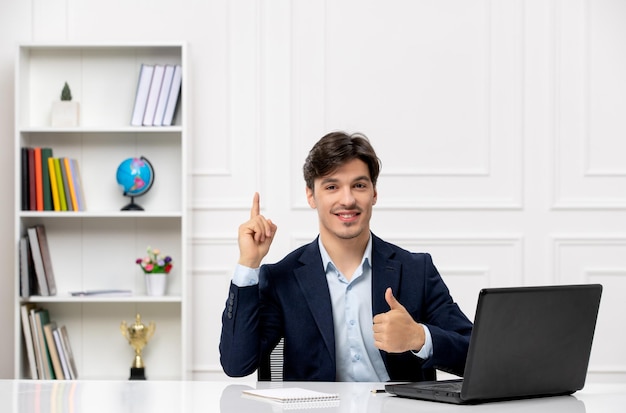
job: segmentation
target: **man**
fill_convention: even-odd
[[[255,194],[249,220],[240,226],[238,237],[240,256],[224,312],[220,345],[221,365],[229,376],[243,376],[253,373],[279,340],[284,337],[283,380],[322,381],[410,381],[433,380],[435,368],[462,375],[473,325],[454,303],[429,254],[411,253],[378,238],[370,230],[370,218],[377,199],[376,183],[381,163],[364,135],[333,132],[320,139],[310,151],[303,167],[308,204],[318,212],[320,236],[311,243],[297,249],[275,264],[260,264],[268,252],[278,226],[260,214],[259,195]]]

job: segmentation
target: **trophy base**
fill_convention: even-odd
[[[146,380],[145,372],[145,368],[141,368],[131,367],[130,370],[130,375],[129,380]]]

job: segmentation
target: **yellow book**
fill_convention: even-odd
[[[72,175],[72,170],[70,164],[70,159],[66,157],[63,158],[64,166],[67,176],[68,185],[70,194],[69,195],[68,200],[71,200],[72,206],[72,211],[79,211],[76,193],[76,190],[74,184],[74,179]]]
[[[67,211],[68,207],[66,201],[66,196],[63,184],[63,180],[62,176],[60,160],[59,158],[54,158],[55,169],[57,184],[59,198],[60,204],[60,211]]]
[[[48,161],[49,175],[53,205],[53,211],[60,211],[60,204],[55,169],[54,158],[50,157],[47,161]]]

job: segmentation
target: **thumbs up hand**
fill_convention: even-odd
[[[385,299],[391,308],[388,312],[377,314],[373,319],[373,325],[374,341],[377,348],[390,353],[400,353],[411,350],[415,351],[419,351],[425,343],[425,335],[423,326],[414,320],[403,305],[394,297],[391,288],[387,288],[385,292]]]

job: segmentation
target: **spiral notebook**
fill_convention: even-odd
[[[300,405],[309,403],[314,404],[324,403],[327,404],[339,404],[339,394],[322,392],[307,389],[294,387],[292,388],[279,388],[242,390],[242,392],[245,397],[251,397],[282,404],[283,405]]]

